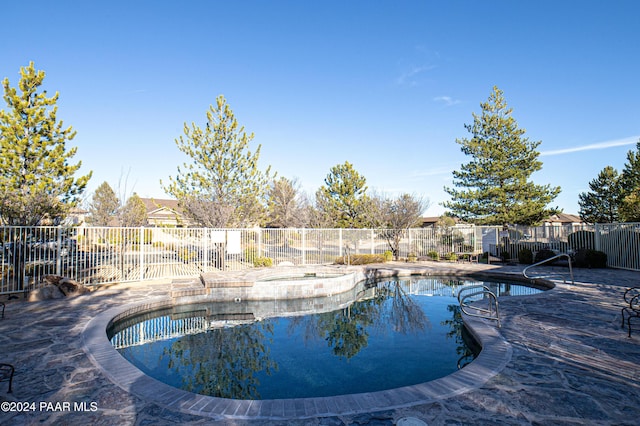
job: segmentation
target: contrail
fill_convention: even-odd
[[[559,155],[576,152],[583,151],[603,149],[620,146],[631,145],[635,144],[640,141],[640,136],[634,136],[623,139],[602,142],[580,146],[555,150],[543,151],[540,154],[540,156],[548,156]]]

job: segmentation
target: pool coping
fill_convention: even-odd
[[[107,338],[106,329],[114,319],[137,312],[173,305],[173,299],[169,297],[159,297],[140,303],[133,303],[111,308],[97,315],[85,325],[82,335],[82,347],[92,363],[120,388],[145,400],[179,412],[220,420],[289,420],[359,414],[408,407],[428,403],[458,395],[480,387],[505,368],[512,356],[513,349],[491,321],[468,317],[463,318],[467,327],[483,348],[478,357],[464,368],[444,377],[427,382],[383,391],[323,397],[268,400],[235,400],[201,395],[182,390],[163,383],[145,374],[119,354]],[[516,280],[516,275],[495,273],[458,273],[457,276],[486,276]],[[379,269],[383,276],[402,276],[402,271]],[[437,275],[447,275],[447,271],[438,271]]]

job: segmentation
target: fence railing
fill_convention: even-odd
[[[517,258],[518,247],[547,248],[560,252],[589,248],[606,252],[609,267],[640,270],[640,224],[627,223],[577,227],[573,226],[516,227],[504,232],[501,227],[457,226],[446,228],[423,228],[395,231],[376,229],[272,229],[259,228],[237,229],[176,228],[60,227],[0,227],[0,236],[2,244],[0,271],[0,294],[23,291],[42,281],[43,276],[51,274],[65,276],[87,285],[192,276],[215,270],[239,270],[253,268],[261,258],[269,257],[275,265],[287,262],[296,265],[327,264],[346,254],[380,254],[391,250],[396,257],[408,257],[411,253],[418,258],[439,257],[452,253],[458,256],[483,252],[499,255],[501,251],[511,251],[511,258]]]

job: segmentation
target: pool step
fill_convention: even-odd
[[[220,280],[209,280],[204,283],[206,288],[227,288],[248,287],[253,287],[255,283],[254,281],[240,280],[234,280],[222,279]]]
[[[205,288],[209,289],[228,288],[249,287],[253,287],[256,280],[245,277],[243,273],[208,273],[200,275],[200,281]]]
[[[177,279],[172,281],[171,286],[171,291],[170,293],[172,298],[175,299],[183,297],[198,296],[207,294],[207,290],[203,287],[202,282],[198,279]]]

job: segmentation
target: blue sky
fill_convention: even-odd
[[[226,97],[240,124],[255,135],[253,145],[262,144],[260,166],[270,165],[281,176],[298,179],[304,191],[313,194],[333,166],[348,161],[366,178],[369,188],[393,196],[405,191],[423,196],[432,202],[426,215],[441,215],[447,196],[442,187],[452,185],[452,171],[468,160],[454,140],[471,136],[465,129],[497,84],[529,140],[539,141],[543,170],[532,175],[535,183],[561,186],[562,192],[554,203],[568,213],[578,213],[578,196],[607,164],[620,170],[640,137],[640,2],[634,1],[312,1],[44,1],[5,2],[0,33],[0,78],[8,77],[12,86],[17,86],[20,68],[31,61],[46,74],[44,89],[60,92],[58,117],[78,131],[70,146],[77,146],[83,172],[93,171],[89,193],[106,180],[121,196],[135,192],[144,197],[167,198],[159,182],[177,174],[177,167],[190,160],[178,150],[174,140],[183,134],[184,122],[205,126],[206,111],[220,93]]]

